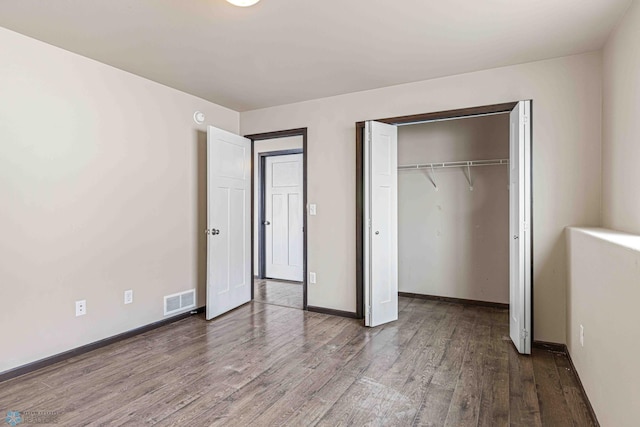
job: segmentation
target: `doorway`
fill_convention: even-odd
[[[245,136],[252,141],[253,176],[252,215],[252,274],[253,280],[252,299],[258,302],[278,305],[307,310],[306,260],[307,256],[306,191],[306,153],[307,133],[305,128],[251,135]]]
[[[485,193],[480,199],[485,203],[500,205],[501,219],[496,223],[494,214],[479,220],[489,231],[498,230],[494,238],[503,257],[497,265],[506,264],[508,272],[502,280],[509,285],[508,294],[512,340],[521,353],[530,353],[532,326],[531,152],[531,100],[519,102],[356,123],[357,173],[357,283],[356,290],[358,315],[365,320],[365,325],[374,326],[397,319],[397,297],[399,289],[414,287],[432,289],[424,283],[424,270],[429,264],[422,253],[420,261],[414,262],[414,271],[398,274],[399,265],[411,266],[413,261],[406,256],[406,246],[401,263],[398,254],[398,171],[414,169],[421,190],[439,191],[433,164],[421,158],[404,166],[398,164],[398,127],[461,119],[501,114],[509,115],[500,132],[509,140],[507,157],[501,152],[497,158],[479,160],[471,157],[463,162],[443,162],[434,166],[442,168],[451,167],[464,172],[455,176],[459,181],[463,177],[473,193],[472,169],[478,166],[495,166],[497,171],[508,164],[503,183],[508,185],[508,211],[503,196]],[[402,223],[405,238],[410,235],[413,250],[429,252],[436,258],[442,255],[434,251],[440,225],[452,231],[448,245],[457,238],[460,242],[472,234],[459,229],[460,221],[443,215],[434,208],[443,209],[435,202],[433,211],[401,216],[402,222],[410,219],[415,222],[408,234],[406,224]],[[477,215],[478,194],[468,193],[475,197],[460,197],[460,189],[456,188],[458,195],[454,192],[434,197],[427,201],[441,200],[460,211],[448,213],[464,217],[466,209]],[[464,269],[455,264],[465,261],[454,253],[449,268],[432,259],[431,269],[442,279],[444,273],[459,280]],[[499,173],[492,180],[486,182],[498,189]],[[426,232],[423,240],[415,235],[422,229]],[[487,259],[486,254],[475,254],[475,259]],[[466,249],[474,248],[473,242],[465,241]],[[468,272],[479,271],[478,266],[467,267]],[[442,221],[435,228],[432,221]],[[477,296],[480,289],[471,289]],[[399,287],[399,277],[405,282]],[[412,280],[421,275],[420,280]]]

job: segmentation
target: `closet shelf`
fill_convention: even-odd
[[[503,165],[509,165],[509,159],[492,159],[490,160],[457,161],[453,162],[427,163],[410,165],[401,165],[397,167],[399,171],[422,169],[435,169],[448,168],[471,167]]]
[[[428,176],[436,191],[439,191],[435,176],[434,169],[451,168],[466,168],[465,176],[469,184],[469,190],[473,192],[473,181],[471,173],[471,167],[505,165],[509,164],[509,159],[492,159],[490,160],[484,160],[462,161],[451,162],[433,163],[409,165],[404,165],[398,166],[398,171],[405,171],[427,169],[431,171],[431,172]]]

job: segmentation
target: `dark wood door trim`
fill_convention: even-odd
[[[303,138],[306,142],[307,134],[307,128],[300,128],[285,130],[254,134],[248,135],[243,136],[253,141],[257,141],[273,139],[295,136],[303,136]]]
[[[517,106],[517,102],[510,102],[508,103],[497,104],[460,109],[410,115],[393,117],[389,118],[375,119],[373,120],[384,123],[396,125],[426,122],[430,121],[450,119],[458,119],[466,117],[470,117],[490,114],[507,113]],[[364,122],[358,122],[357,127],[364,127]]]
[[[251,253],[251,279],[253,282],[254,274],[254,232],[255,234],[254,226],[255,218],[254,193],[255,189],[254,186],[256,167],[253,163],[255,156],[255,141],[259,141],[296,136],[302,136],[303,140],[303,147],[302,151],[303,157],[303,203],[304,207],[303,224],[304,229],[303,238],[303,272],[304,276],[302,285],[303,289],[303,309],[307,311],[307,305],[308,265],[307,261],[308,251],[308,227],[307,212],[306,212],[308,200],[308,179],[307,181],[308,170],[307,127],[246,135],[244,136],[251,140],[251,156],[252,160],[251,177],[252,198],[251,199],[251,230],[252,236],[251,240],[252,244]],[[254,287],[252,284],[251,291],[251,298],[254,299]]]
[[[356,236],[356,316],[359,320],[364,318],[364,226],[364,146],[364,122],[356,123]]]
[[[336,316],[348,318],[357,319],[357,313],[345,311],[313,306],[308,306],[308,311],[319,313]]]
[[[505,303],[466,299],[434,295],[422,294],[418,293],[398,292],[399,297],[403,297],[438,301],[455,304],[487,307],[504,310],[509,310],[509,304]]]

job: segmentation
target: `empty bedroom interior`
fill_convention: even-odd
[[[0,3],[0,254],[0,330],[4,343],[0,365],[0,413],[9,425],[43,423],[66,425],[464,425],[635,426],[640,418],[640,371],[634,362],[639,349],[640,183],[640,3],[636,0],[505,2],[425,2],[261,0],[242,8],[228,0],[97,2],[10,0]],[[388,222],[363,215],[379,201],[371,198],[378,159],[393,161]],[[382,282],[394,291],[396,319],[372,328],[365,325],[376,306],[376,270],[382,261],[391,266]],[[375,124],[395,127],[397,151],[376,152]],[[523,351],[510,328],[519,309],[530,315],[531,325],[517,333],[533,347]],[[513,156],[523,134],[530,145],[529,157]],[[224,301],[221,313],[207,314],[208,301]],[[530,198],[514,199],[516,177],[523,186]],[[509,220],[524,209],[531,215],[527,225]],[[513,259],[513,247],[523,248],[530,265]]]

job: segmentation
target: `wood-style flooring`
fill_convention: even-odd
[[[302,283],[294,282],[281,281],[269,279],[254,279],[254,301],[272,304],[301,309],[303,308],[303,292]]]
[[[400,297],[400,320],[377,328],[363,328],[360,321],[261,303],[250,303],[210,323],[198,315],[0,384],[0,410],[60,411],[59,425],[198,426],[220,425],[241,426],[339,426],[346,425],[395,426],[593,426],[575,377],[564,355],[536,350],[532,357],[518,355],[508,339],[508,314],[503,310]]]

